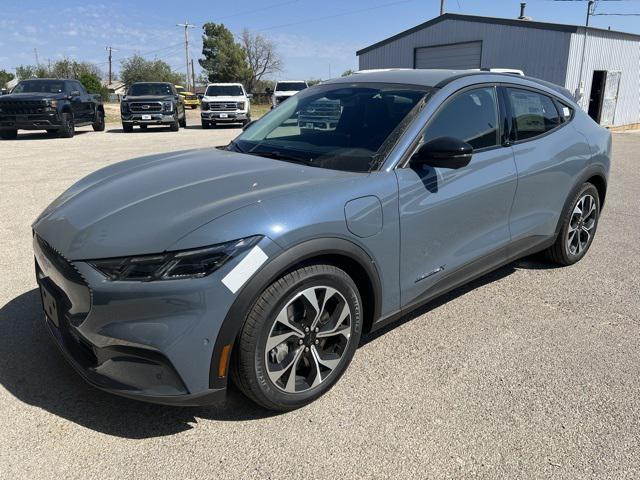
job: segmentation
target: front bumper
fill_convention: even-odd
[[[20,115],[0,115],[0,130],[14,130],[18,129],[31,130],[54,129],[59,129],[61,125],[57,112],[52,112],[48,113],[44,113]]]
[[[145,114],[139,113],[121,114],[121,120],[123,124],[138,125],[170,125],[176,122],[176,119],[173,113],[151,113]]]
[[[110,282],[85,262],[69,262],[35,234],[33,240],[37,280],[41,290],[47,328],[66,359],[86,381],[98,388],[121,396],[160,404],[190,406],[222,402],[226,395],[226,375],[218,377],[219,359],[214,358],[214,346],[223,321],[236,296],[220,284],[221,280],[242,258],[235,259],[210,276],[198,279],[152,282]]]
[[[201,119],[205,121],[220,123],[227,122],[232,123],[236,123],[245,121],[249,118],[247,112],[227,112],[205,111],[201,111]]]

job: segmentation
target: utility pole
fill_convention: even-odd
[[[106,49],[108,52],[108,65],[109,63],[108,72],[108,82],[110,86],[112,82],[112,52],[118,50],[114,50],[111,46],[107,46]]]
[[[36,64],[39,68],[40,63],[39,62],[39,60],[37,48],[34,48],[34,52]]]
[[[445,12],[445,0],[440,0],[440,15],[443,15]]]
[[[189,91],[189,71],[190,67],[189,54],[189,43],[188,28],[196,28],[196,25],[190,24],[186,20],[183,24],[178,24],[175,26],[183,27],[185,36],[185,48],[186,70],[186,90]]]
[[[194,62],[193,58],[190,60],[191,64],[191,70],[192,86],[193,90],[189,90],[187,91],[191,91],[195,94],[196,85],[195,74],[194,66]]]
[[[592,7],[595,4],[594,0],[589,0],[587,3],[587,13],[585,27],[585,33],[583,43],[580,65],[579,74],[579,82],[574,95],[575,99],[578,103],[582,103],[582,98],[584,94],[584,88],[583,75],[586,47],[588,36],[588,29],[589,25],[590,17],[593,14]]]

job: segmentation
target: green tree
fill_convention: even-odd
[[[45,66],[37,65],[21,65],[16,68],[16,73],[17,77],[21,80],[31,78],[45,78],[50,76],[48,70]]]
[[[341,77],[344,77],[349,76],[355,73],[355,71],[351,69],[349,69],[345,71],[341,74]]]
[[[203,38],[203,48],[202,53],[203,57],[199,61],[200,65],[207,73],[209,82],[237,82],[245,80],[251,74],[247,64],[246,55],[244,50],[241,45],[236,42],[232,33],[223,24],[205,23],[203,26],[204,33]]]
[[[121,62],[120,78],[126,85],[130,85],[136,82],[145,81],[152,81],[169,82],[175,84],[184,84],[185,78],[183,74],[173,71],[167,63],[161,60],[146,60],[139,55],[135,55],[126,59]]]
[[[15,78],[14,74],[10,73],[5,70],[0,70],[0,88],[4,88],[4,87],[7,83]]]
[[[103,86],[98,76],[89,72],[85,72],[80,75],[78,79],[89,93],[100,94],[103,100],[107,100],[109,96],[109,92],[107,88]]]

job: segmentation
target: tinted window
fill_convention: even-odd
[[[154,96],[166,96],[173,95],[173,90],[170,84],[154,83],[140,83],[138,84],[133,84],[128,91],[128,95],[133,96],[143,96],[147,95]]]
[[[205,95],[213,97],[218,96],[240,96],[244,95],[242,87],[238,85],[211,85],[207,87]]]
[[[386,146],[397,138],[397,133],[402,131],[418,111],[422,100],[428,92],[428,87],[406,87],[384,84],[368,83],[364,84],[329,84],[304,90],[276,108],[246,130],[232,143],[231,148],[246,153],[300,163],[322,168],[350,171],[367,172],[377,165]]]
[[[75,81],[73,82],[72,83],[72,89],[77,91],[81,93],[81,94],[85,94],[87,93],[84,87],[80,82],[76,81]]]
[[[495,89],[491,87],[466,91],[458,95],[445,105],[443,109],[438,112],[426,131],[424,139],[425,142],[444,136],[455,137],[468,143],[475,149],[494,146],[498,144],[498,115]]]
[[[539,135],[551,130],[560,124],[560,118],[554,103],[550,97],[530,91],[508,88],[508,97],[510,102],[516,134],[516,140],[525,140]]]
[[[307,85],[303,82],[278,82],[275,87],[275,91],[300,91],[306,89]]]
[[[21,82],[13,89],[12,93],[64,93],[64,81],[60,80],[26,80]]]

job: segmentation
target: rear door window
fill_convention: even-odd
[[[511,88],[507,88],[507,96],[510,103],[513,120],[513,125],[516,135],[515,140],[518,141],[530,139],[552,130],[561,124],[561,119],[555,104],[551,98],[545,95],[535,92],[527,90]]]

